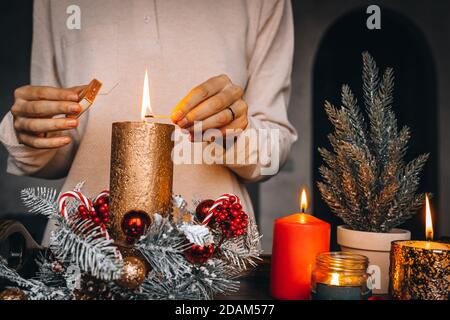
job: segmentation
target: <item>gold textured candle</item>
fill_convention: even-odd
[[[122,244],[129,243],[125,222],[127,217],[130,223],[137,222],[131,231],[135,233],[138,238],[142,233],[142,223],[148,224],[154,213],[169,215],[172,210],[173,163],[171,158],[171,154],[174,144],[172,140],[172,134],[174,130],[174,125],[170,124],[145,122],[145,111],[150,108],[149,101],[147,71],[144,83],[144,92],[142,102],[142,121],[115,122],[112,126],[111,165],[110,176],[111,207],[112,216],[111,221],[111,227],[115,240]]]
[[[394,241],[391,245],[390,268],[390,294],[393,299],[408,300],[448,300],[450,296],[450,244],[437,242],[433,242],[433,233],[432,218],[429,200],[427,194],[426,199],[426,237],[427,241]]]
[[[394,241],[392,244],[391,254],[390,279],[390,293],[393,299],[408,300],[445,300],[449,299],[450,291],[450,244],[428,241]]]

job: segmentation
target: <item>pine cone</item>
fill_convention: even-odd
[[[108,285],[105,281],[99,280],[91,276],[83,276],[81,280],[81,290],[75,290],[74,292],[76,300],[110,300],[114,297]]]

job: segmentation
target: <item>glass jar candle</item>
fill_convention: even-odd
[[[366,300],[372,295],[371,287],[370,276],[367,272],[368,264],[368,258],[362,255],[346,252],[326,252],[317,255],[315,268],[312,273],[311,286],[311,295],[313,300]]]

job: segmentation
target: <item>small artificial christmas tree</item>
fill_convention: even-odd
[[[364,117],[355,97],[348,85],[342,86],[342,108],[336,108],[326,100],[325,109],[329,119],[336,130],[328,136],[333,152],[323,148],[318,149],[325,163],[319,168],[323,181],[317,183],[323,199],[333,212],[345,222],[352,230],[375,232],[386,232],[410,218],[423,204],[424,194],[417,194],[421,171],[428,158],[428,154],[421,155],[409,163],[405,163],[404,158],[410,136],[410,129],[405,126],[399,131],[395,115],[392,109],[394,81],[394,74],[391,68],[386,69],[380,80],[376,63],[368,51],[362,54],[363,60],[363,92],[365,109],[368,121]]]

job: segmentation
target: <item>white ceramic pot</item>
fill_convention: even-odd
[[[391,242],[397,240],[409,240],[411,236],[409,231],[401,229],[393,229],[387,233],[368,232],[351,230],[346,226],[342,225],[337,227],[337,241],[340,246],[342,251],[348,251],[366,256],[369,260],[369,264],[368,273],[371,275],[373,294],[387,294],[389,283],[389,274],[390,256]]]

